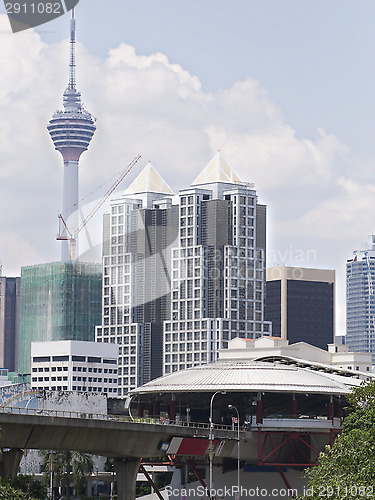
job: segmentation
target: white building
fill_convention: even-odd
[[[178,207],[172,207],[172,200],[174,193],[153,167],[149,163],[128,188],[121,198],[112,200],[110,214],[104,214],[103,223],[103,305],[102,324],[96,328],[95,336],[96,342],[104,344],[111,343],[119,344],[119,396],[126,396],[128,391],[162,374],[162,335],[163,321],[170,316],[170,258],[172,242],[177,238],[177,221]]]
[[[76,341],[63,341],[37,342],[31,343],[31,388],[41,390],[53,390],[76,391],[99,393],[104,393],[117,398],[118,376],[117,372],[118,354],[118,346],[114,344],[103,345],[94,342]]]
[[[290,345],[288,340],[277,337],[264,337],[255,340],[239,338],[231,340],[228,344],[228,348],[219,351],[219,359],[224,360],[271,360],[271,358],[279,363],[290,364],[301,366],[305,363],[309,366],[315,365],[317,371],[328,371],[345,370],[349,376],[368,381],[374,377],[372,373],[371,354],[354,352],[349,350],[348,346],[340,344],[330,344],[327,351],[303,342],[298,342]]]
[[[259,205],[254,185],[242,181],[218,153],[193,182],[190,188],[179,191],[179,238],[172,255],[172,276],[171,319],[164,322],[164,356],[163,365],[165,374],[217,360],[218,350],[226,347],[231,339],[239,336],[253,339],[271,333],[271,324],[265,321],[264,314],[265,254],[266,236],[266,206]]]
[[[96,328],[96,342],[119,344],[119,396],[125,396],[131,390],[161,375],[215,361],[218,356],[218,350],[226,347],[229,340],[235,337],[255,338],[271,332],[271,324],[264,320],[265,249],[266,241],[266,207],[259,204],[254,186],[241,180],[218,152],[188,189],[182,189],[177,196],[149,163],[121,197],[111,202],[111,213],[104,216],[103,257],[103,323]]]

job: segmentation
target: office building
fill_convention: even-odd
[[[164,374],[217,360],[219,349],[227,347],[228,341],[235,337],[255,338],[270,333],[270,325],[264,318],[264,305],[265,215],[265,207],[258,205],[254,185],[242,181],[218,152],[188,188],[179,192],[179,237],[172,254],[172,276],[171,319],[164,322]]]
[[[69,262],[57,262],[24,267],[21,270],[20,299],[19,361],[18,369],[23,381],[29,381],[30,375],[30,356],[31,343],[60,340],[71,340],[94,341],[95,331],[95,326],[100,322],[102,297],[101,296],[102,274],[101,265],[89,263]]]
[[[0,268],[0,367],[5,368],[10,371],[16,371],[18,363],[18,351],[19,317],[20,277],[9,277],[1,276],[1,266]]]
[[[346,337],[345,342],[353,351],[371,353],[373,362],[375,365],[375,297],[374,293],[375,273],[375,236],[372,236],[372,240],[367,250],[357,251],[352,259],[348,259],[346,265]]]
[[[265,322],[263,306],[264,282],[265,207],[257,205],[257,196],[253,185],[243,182],[218,153],[195,180],[190,188],[181,190],[177,196],[149,163],[120,199],[111,201],[111,213],[104,216],[103,258],[104,262],[103,289],[103,324],[96,329],[96,341],[101,342],[115,342],[120,345],[119,362],[119,395],[125,396],[129,390],[162,374],[217,360],[219,349],[225,347],[230,339],[239,336],[254,338],[270,333],[270,324]],[[257,227],[257,213],[261,221]]]
[[[103,345],[93,342],[72,341],[35,342],[31,343],[31,388],[41,390],[52,390],[75,391],[103,393],[115,397],[117,396],[117,370],[118,346],[114,344]]]
[[[334,311],[335,289],[335,271],[331,270],[313,269],[294,267],[277,267],[266,269],[266,299],[265,303],[266,319],[272,322],[272,329],[273,335],[286,339],[291,343],[301,342],[302,341],[322,349],[327,349],[327,345],[334,342]]]
[[[178,207],[173,207],[171,199],[174,195],[171,189],[152,166],[148,164],[130,186],[122,197],[111,202],[110,214],[104,214],[103,227],[103,307],[102,324],[96,330],[96,338],[98,342],[119,344],[119,395],[126,395],[129,387],[133,388],[162,374],[162,349],[163,321],[170,316],[170,256],[172,242],[177,239]]]

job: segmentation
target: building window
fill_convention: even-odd
[[[33,357],[33,362],[50,362],[50,356],[39,356],[37,357]]]
[[[90,363],[101,363],[101,358],[99,357],[88,357],[87,360]]]
[[[52,360],[56,362],[57,361],[69,361],[69,356],[65,355],[66,356],[54,356],[53,355]]]

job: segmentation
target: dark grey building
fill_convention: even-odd
[[[272,322],[272,334],[288,340],[291,344],[302,341],[323,349],[327,349],[327,344],[334,343],[334,305],[335,283],[335,271],[331,270],[312,269],[287,267],[268,268],[266,274],[266,290],[265,313],[266,319]]]
[[[6,368],[11,372],[17,371],[19,322],[20,277],[0,277],[0,368]]]

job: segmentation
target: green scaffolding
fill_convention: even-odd
[[[94,341],[95,335],[95,326],[101,324],[102,286],[102,264],[67,262],[56,262],[25,267],[21,271],[20,298],[19,355],[18,371],[23,377],[24,382],[29,379],[31,360],[31,342],[69,340]]]

